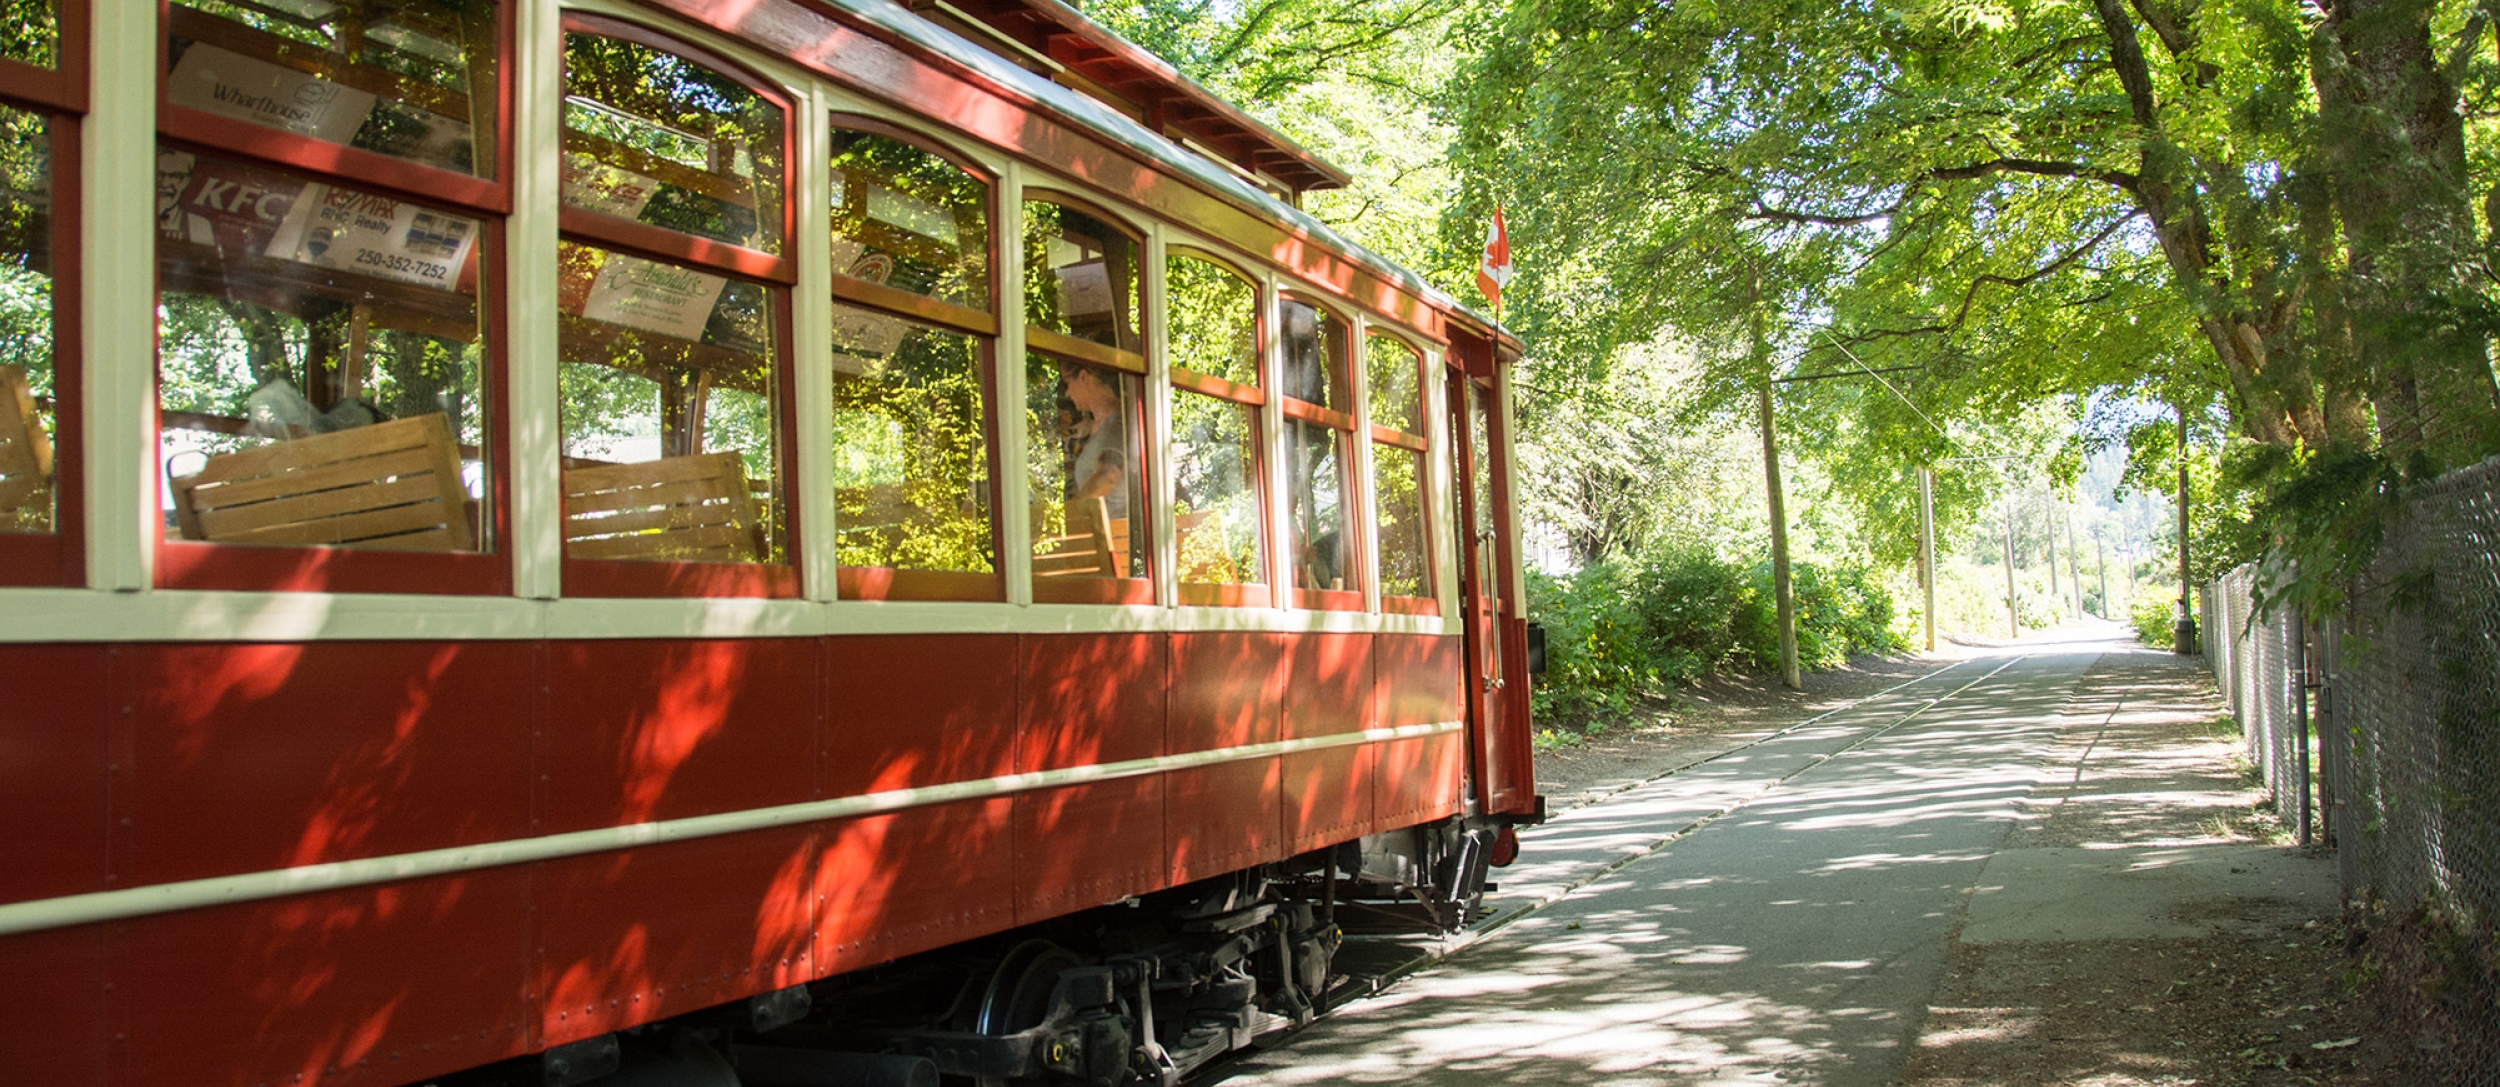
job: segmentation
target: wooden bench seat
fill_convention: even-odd
[[[1031,570],[1034,577],[1065,577],[1072,576],[1126,578],[1129,543],[1128,518],[1110,518],[1106,499],[1100,498],[1069,504],[1067,532],[1054,536],[1036,536]]]
[[[245,544],[345,546],[428,551],[471,550],[475,545],[459,456],[446,415],[434,413],[209,456],[198,473],[172,478],[177,523],[184,538]]]
[[[754,562],[764,557],[763,525],[738,451],[725,451],[629,464],[567,469],[563,474],[565,555],[575,559]]]

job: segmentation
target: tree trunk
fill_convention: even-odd
[[[2332,172],[2334,201],[2348,250],[2344,296],[2358,357],[2371,366],[2380,446],[2392,456],[2424,454],[2435,471],[2468,463],[2500,442],[2500,388],[2496,388],[2482,333],[2466,315],[2471,309],[2463,268],[2480,248],[2467,181],[2462,121],[2455,89],[2440,68],[2431,37],[2431,0],[2329,0],[2313,53],[2313,79],[2321,104],[2321,151]]]

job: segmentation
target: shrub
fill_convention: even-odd
[[[1603,561],[1568,577],[1554,577],[1531,571],[1528,577],[1528,614],[1546,628],[1546,673],[1532,685],[1531,712],[1541,720],[1577,723],[1627,710],[1633,700],[1657,681],[1638,634],[1638,620],[1624,586],[1624,571],[1615,563]]]
[[[1547,631],[1547,672],[1533,688],[1531,711],[1547,722],[1588,725],[1625,713],[1636,699],[1717,669],[1757,672],[1775,669],[1779,662],[1775,599],[1768,562],[1739,565],[1692,545],[1664,545],[1636,559],[1600,562],[1569,576],[1529,575],[1529,616]],[[1902,644],[1892,629],[1895,607],[1891,593],[1863,568],[1794,565],[1800,662],[1811,669],[1838,666],[1853,652],[1898,649]]]
[[[2129,621],[2141,643],[2153,647],[2170,647],[2175,639],[2175,608],[2178,595],[2175,591],[2147,591],[2137,594],[2130,608]]]

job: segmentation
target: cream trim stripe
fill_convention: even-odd
[[[841,818],[885,813],[964,800],[1004,796],[1059,786],[1121,779],[1293,753],[1452,733],[1463,729],[1462,721],[1442,721],[995,777],[680,819],[154,885],[0,905],[0,936],[426,877]]]

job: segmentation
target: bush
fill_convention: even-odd
[[[2140,641],[2149,647],[2168,648],[2175,642],[2175,611],[2178,594],[2174,591],[2147,591],[2137,594],[2130,608],[2129,621]]]
[[[1625,590],[1625,571],[1615,563],[1604,561],[1567,577],[1552,577],[1531,570],[1528,575],[1528,615],[1546,630],[1546,673],[1532,685],[1531,712],[1540,720],[1577,722],[1623,713],[1635,698],[1655,684],[1656,674],[1639,636],[1639,619],[1632,607],[1633,595]]]
[[[1529,617],[1547,628],[1547,672],[1533,688],[1531,710],[1543,721],[1586,726],[1625,713],[1637,699],[1718,669],[1758,672],[1776,669],[1779,662],[1775,599],[1769,562],[1738,565],[1696,546],[1668,544],[1636,559],[1601,562],[1565,577],[1529,574]],[[1850,653],[1902,647],[1892,628],[1895,608],[1891,594],[1864,569],[1797,563],[1793,568],[1798,611],[1799,657],[1805,668],[1843,665]]]

